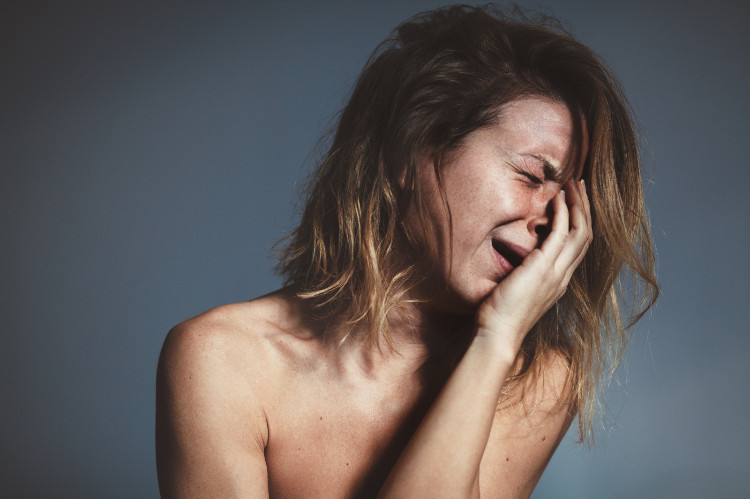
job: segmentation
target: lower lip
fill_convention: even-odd
[[[512,264],[499,253],[490,245],[490,249],[498,266],[502,269],[503,276],[511,272],[514,268]]]

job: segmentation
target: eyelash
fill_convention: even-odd
[[[534,184],[539,185],[543,184],[543,180],[537,177],[536,176],[526,172],[520,172],[522,176],[526,177],[529,180]]]

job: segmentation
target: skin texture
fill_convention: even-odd
[[[157,459],[161,492],[166,497],[524,497],[529,495],[572,419],[564,403],[568,398],[567,364],[560,354],[544,359],[544,372],[507,394],[501,393],[504,379],[520,367],[515,356],[526,332],[561,295],[591,241],[590,210],[582,182],[567,181],[582,168],[571,153],[572,117],[564,104],[542,99],[522,99],[502,107],[497,125],[472,133],[440,174],[451,210],[453,237],[431,163],[418,176],[427,194],[429,218],[435,222],[439,270],[430,288],[430,304],[412,305],[411,318],[393,314],[389,322],[398,354],[365,347],[354,334],[341,344],[346,331],[341,325],[310,322],[311,313],[288,289],[252,301],[215,309],[175,327],[165,341],[157,376]],[[437,353],[457,331],[465,339],[466,351],[456,367]],[[416,216],[407,212],[407,224]]]

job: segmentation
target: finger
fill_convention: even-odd
[[[592,222],[590,201],[588,195],[585,180],[582,178],[579,183],[581,189],[582,197],[584,204],[584,208],[588,219],[588,223],[589,227],[593,230],[593,226]]]
[[[560,254],[558,261],[559,268],[564,271],[564,275],[569,275],[581,262],[588,248],[591,238],[591,233],[589,219],[581,186],[579,182],[570,181],[566,186],[567,198],[569,203],[570,223],[570,230],[563,249]]]
[[[564,188],[576,194],[568,196],[569,209],[570,213],[570,227],[571,231],[581,228],[585,228],[588,224],[588,220],[586,216],[586,209],[580,182],[569,181]]]
[[[569,229],[569,212],[565,200],[566,192],[562,189],[553,200],[553,217],[551,231],[540,248],[542,252],[555,259],[559,256],[564,247],[565,241],[568,235]]]
[[[593,239],[593,227],[591,209],[590,202],[586,190],[585,182],[582,178],[577,184],[580,189],[582,203],[582,207],[584,212],[585,218],[585,232],[587,248],[590,245]]]
[[[580,182],[571,182],[571,190],[576,191],[576,195],[572,197],[570,209],[571,225],[570,236],[571,242],[576,242],[580,241],[587,247],[591,240],[591,220],[590,211],[587,206],[587,201]]]
[[[571,196],[571,205],[570,209],[571,223],[571,230],[565,247],[558,260],[560,265],[565,269],[565,273],[564,281],[567,283],[575,270],[583,260],[592,240],[591,217],[587,196],[585,194],[585,188],[581,182],[575,182],[576,185],[568,187],[568,190],[576,190],[576,196]]]

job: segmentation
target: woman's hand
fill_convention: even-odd
[[[553,200],[554,216],[550,233],[540,247],[530,252],[519,266],[506,276],[480,306],[477,312],[477,336],[488,336],[502,341],[515,356],[525,335],[552,305],[563,296],[574,271],[582,260],[592,240],[591,215],[589,202],[583,181],[576,182],[571,180]]]

